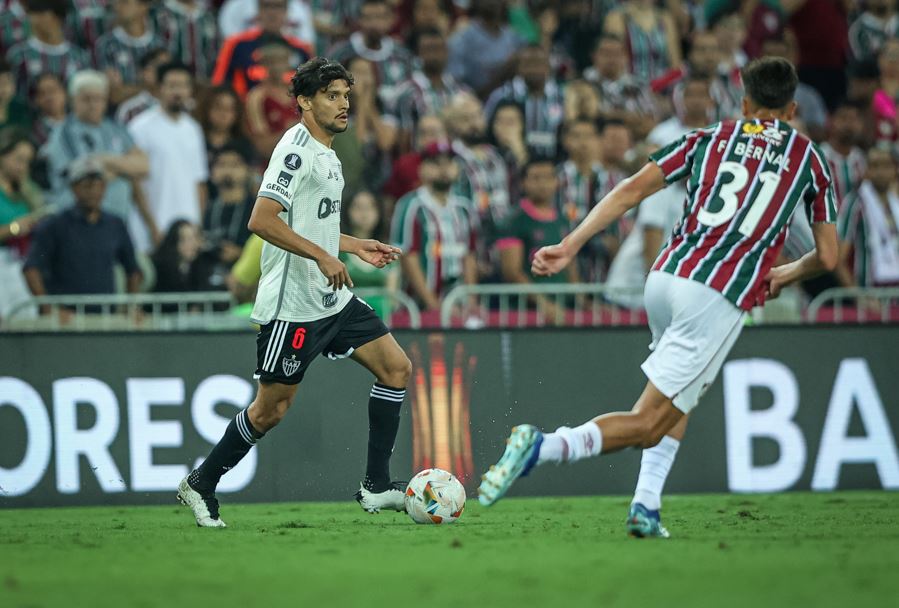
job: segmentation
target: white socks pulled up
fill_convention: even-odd
[[[599,426],[593,420],[574,428],[564,427],[558,428],[555,432],[544,434],[538,458],[538,464],[549,462],[557,463],[572,462],[601,454],[602,448],[602,436]]]

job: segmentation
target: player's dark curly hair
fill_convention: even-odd
[[[746,94],[752,101],[760,107],[770,109],[779,109],[784,108],[793,100],[798,83],[798,77],[794,66],[784,58],[767,56],[753,61],[744,67],[741,74]]]
[[[318,92],[327,88],[330,83],[335,80],[345,80],[350,87],[355,83],[352,74],[341,64],[323,57],[315,57],[298,67],[292,78],[290,91],[293,98],[301,96],[312,97]]]

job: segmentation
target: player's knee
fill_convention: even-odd
[[[411,362],[405,354],[401,352],[398,356],[391,358],[388,364],[383,382],[388,385],[399,388],[406,386],[411,376],[412,370],[412,366]]]
[[[251,419],[251,421],[259,432],[266,432],[277,426],[284,417],[289,407],[289,401],[279,401],[272,406],[265,408],[260,408]]]
[[[670,426],[664,415],[654,412],[640,415],[638,446],[643,449],[647,449],[653,447],[658,444],[668,431]]]

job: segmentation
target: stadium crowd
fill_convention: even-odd
[[[800,68],[797,128],[818,141],[829,163],[840,206],[841,263],[836,273],[805,287],[811,294],[834,285],[899,285],[899,204],[896,145],[899,134],[899,16],[895,0],[248,0],[2,0],[0,39],[0,319],[30,295],[231,290],[242,300],[252,300],[262,243],[248,232],[247,222],[262,172],[281,134],[300,119],[285,84],[296,66],[318,53],[342,61],[355,77],[349,129],[333,141],[346,181],[342,206],[345,233],[398,243],[406,252],[398,268],[378,270],[346,258],[355,285],[406,290],[423,309],[438,309],[443,295],[457,283],[556,281],[641,286],[649,265],[680,216],[684,187],[665,189],[592,243],[566,273],[538,280],[528,272],[530,257],[539,247],[559,241],[607,192],[642,166],[647,153],[697,127],[741,115],[740,67],[761,54],[787,57]],[[797,221],[788,255],[811,247],[810,230]]]

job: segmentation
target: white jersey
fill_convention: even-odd
[[[341,197],[344,184],[341,163],[333,150],[317,141],[301,123],[287,131],[276,146],[265,173],[258,195],[277,201],[284,209],[279,215],[293,231],[316,244],[335,257],[339,254]],[[345,287],[335,293],[314,261],[295,255],[266,242],[263,247],[261,262],[261,276],[252,316],[254,323],[265,324],[273,320],[296,322],[310,322],[339,313],[353,296]]]

